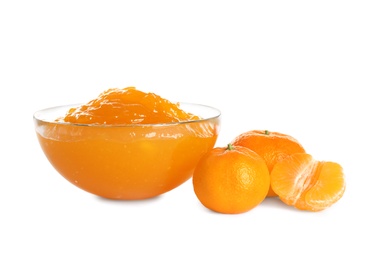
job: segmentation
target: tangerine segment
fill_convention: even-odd
[[[306,193],[305,200],[307,204],[315,209],[321,210],[333,204],[339,200],[343,196],[346,186],[345,180],[342,167],[338,164],[333,162],[325,162],[322,166],[318,179],[314,186]]]
[[[339,200],[344,193],[346,184],[342,167],[338,164],[333,162],[316,161],[311,155],[304,153],[296,153],[281,161],[276,164],[271,172],[271,186],[274,191],[284,203],[295,207],[302,210],[319,211],[331,206]]]

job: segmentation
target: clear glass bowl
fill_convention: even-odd
[[[186,111],[200,116],[202,120],[198,120],[176,123],[154,124],[102,125],[88,125],[59,122],[55,120],[65,115],[69,108],[78,106],[81,104],[55,107],[45,109],[35,112],[33,117],[36,133],[41,147],[45,155],[56,171],[73,184],[83,190],[98,196],[111,199],[126,200],[131,200],[151,198],[172,190],[191,178],[198,161],[205,153],[214,147],[219,134],[221,113],[218,109],[204,105],[185,103],[180,103],[180,108]]]

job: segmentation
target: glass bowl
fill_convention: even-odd
[[[180,103],[180,108],[203,118],[198,120],[175,123],[155,124],[102,125],[76,124],[62,122],[55,120],[65,115],[69,108],[76,107],[81,104],[53,107],[34,112],[33,119],[39,143],[48,160],[56,170],[60,174],[71,183],[83,190],[98,196],[110,199],[125,200],[133,200],[151,198],[167,192],[177,187],[192,177],[193,171],[199,160],[205,153],[214,147],[219,134],[221,113],[218,109],[200,104]]]

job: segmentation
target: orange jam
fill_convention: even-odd
[[[65,122],[85,124],[144,124],[169,123],[200,119],[197,116],[187,113],[179,108],[178,104],[175,104],[153,93],[145,93],[136,89],[135,87],[129,87],[122,89],[110,89],[102,93],[95,99],[86,104],[79,107],[70,109],[64,118]]]
[[[36,113],[34,119],[37,134],[41,147],[49,161],[59,173],[74,185],[90,193],[103,197],[113,199],[143,199],[157,196],[175,188],[190,178],[199,159],[214,146],[218,136],[220,115],[218,110],[205,106],[190,104],[172,103],[155,94],[141,92],[132,87],[121,89],[110,89],[102,93],[95,99],[85,104],[74,108],[67,106],[43,110]]]

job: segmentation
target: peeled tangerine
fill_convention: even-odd
[[[315,160],[311,155],[304,153],[296,153],[286,159],[279,162],[275,165],[271,173],[271,182],[272,188],[282,201],[286,204],[302,210],[317,211],[321,211],[337,202],[344,194],[346,184],[342,167],[338,164],[334,162],[322,161]]]

